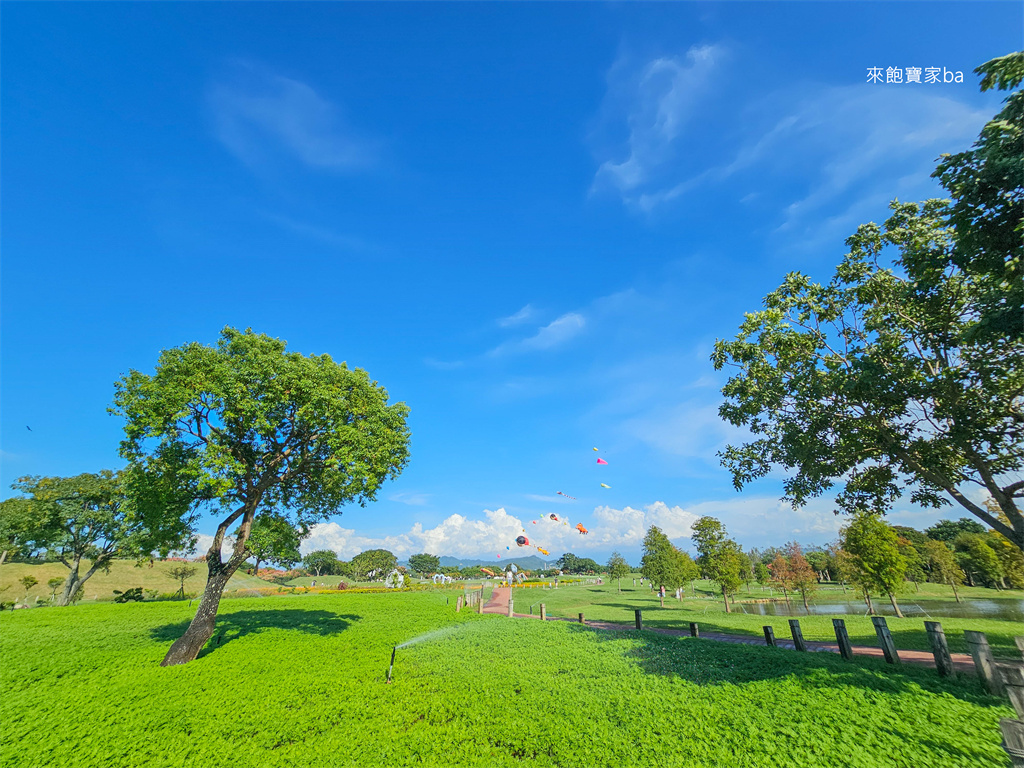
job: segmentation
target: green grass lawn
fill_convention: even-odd
[[[135,568],[135,560],[113,560],[108,574],[100,570],[84,584],[85,601],[106,601],[115,598],[114,589],[125,591],[131,588],[155,589],[162,593],[176,592],[179,588],[179,581],[170,577],[169,570],[184,563],[168,561],[157,561],[151,566],[147,563]],[[20,600],[25,596],[25,590],[17,581],[28,574],[35,577],[39,583],[28,592],[30,603],[38,596],[42,599],[49,599],[52,591],[45,585],[50,578],[66,578],[69,571],[63,564],[57,562],[44,564],[6,563],[0,566],[0,599],[5,601]],[[246,574],[240,570],[232,576],[227,586],[228,591],[261,588],[276,588],[275,584]],[[185,581],[186,593],[200,594],[206,585],[207,569],[206,563],[186,563],[196,569],[196,575]],[[89,561],[83,561],[79,572],[83,575],[88,571]]]
[[[602,632],[563,622],[541,622],[461,612],[429,593],[294,595],[229,600],[222,605],[217,637],[193,664],[161,669],[159,661],[193,615],[185,603],[94,604],[0,614],[0,765],[12,768],[231,765],[240,768],[290,766],[667,766],[756,768],[760,766],[1002,768],[1008,763],[999,745],[998,718],[1013,716],[1008,703],[985,695],[976,679],[944,680],[925,668],[894,669],[872,659],[849,665],[837,657],[631,632]],[[383,683],[392,646],[430,632],[432,639],[398,650],[393,685]]]
[[[512,590],[517,612],[526,613],[532,604],[534,613],[539,613],[538,603],[544,601],[548,615],[574,618],[582,611],[588,619],[633,624],[635,608],[641,608],[645,625],[651,627],[684,629],[692,622],[697,622],[704,631],[762,636],[762,626],[771,624],[778,638],[790,638],[789,617],[752,615],[738,612],[725,613],[721,600],[701,599],[686,599],[680,602],[670,595],[665,600],[665,607],[661,609],[659,599],[646,585],[633,588],[631,579],[623,579],[621,595],[614,581],[600,585],[573,586],[540,592]],[[940,621],[946,634],[951,652],[968,652],[963,637],[963,630],[985,631],[996,656],[1020,659],[1013,637],[1024,634],[1024,626],[1017,622],[983,619],[944,617],[933,615],[932,620]],[[919,617],[902,619],[885,617],[898,649],[930,651],[923,620]],[[805,640],[835,642],[831,615],[798,616]],[[878,645],[870,617],[845,614],[844,618],[852,643],[862,645]]]

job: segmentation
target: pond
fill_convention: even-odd
[[[950,600],[914,600],[910,595],[896,598],[905,617],[920,617],[925,619],[935,616],[962,618],[980,618],[1024,622],[1024,600],[1014,599],[966,599],[960,603]],[[734,604],[734,610],[754,615],[773,616],[807,616],[799,596],[788,606],[784,603]],[[866,615],[868,606],[862,601],[849,600],[810,604],[810,614],[847,614]],[[894,611],[888,599],[872,597],[876,615],[894,615]]]

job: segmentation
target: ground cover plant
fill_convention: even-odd
[[[186,603],[90,604],[64,610],[22,611],[0,615],[0,653],[5,660],[0,681],[0,766],[175,766],[221,764],[228,755],[233,766],[377,765],[696,766],[973,766],[1004,766],[997,721],[1012,714],[1006,702],[986,696],[975,679],[943,680],[927,669],[893,669],[871,659],[849,665],[835,657],[631,632],[603,632],[564,622],[542,622],[454,611],[439,592],[390,594],[317,594],[230,600],[223,605],[214,637],[192,665],[159,667],[166,649],[192,617]],[[426,637],[398,650],[393,684],[383,683],[392,646]],[[67,702],[77,702],[71,719]]]
[[[634,609],[642,609],[645,626],[668,629],[687,629],[690,622],[697,622],[704,631],[763,636],[762,626],[771,625],[777,638],[790,638],[789,616],[765,616],[739,612],[735,606],[732,613],[726,614],[719,598],[666,600],[663,609],[656,593],[650,591],[647,585],[634,587],[625,580],[620,595],[615,583],[575,586],[525,595],[520,599],[513,589],[513,599],[517,604],[529,598],[529,604],[522,605],[522,612],[527,612],[528,605],[544,602],[549,616],[575,618],[582,611],[588,620],[615,622],[630,625],[634,623]],[[1023,634],[1020,622],[932,615],[929,620],[941,621],[951,652],[967,653],[963,630],[985,631],[996,657],[1020,659],[1013,636]],[[922,615],[900,619],[887,615],[886,620],[898,649],[930,651]],[[832,615],[797,615],[805,640],[835,642]],[[844,619],[852,644],[877,646],[877,638],[869,616],[847,614],[838,617]],[[986,593],[986,599],[991,599],[992,590],[978,590]]]

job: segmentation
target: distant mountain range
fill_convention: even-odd
[[[515,563],[518,568],[528,570],[546,569],[553,568],[556,561],[546,561],[535,555],[523,557],[511,557],[498,560],[456,558],[448,556],[440,556],[440,563],[441,567],[467,567],[478,566],[498,568],[503,570],[510,563]]]

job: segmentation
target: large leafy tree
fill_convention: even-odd
[[[963,533],[984,533],[986,529],[982,524],[968,518],[961,518],[957,521],[942,520],[924,531],[928,538],[950,544]]]
[[[940,583],[947,584],[952,588],[956,602],[961,602],[957,589],[963,582],[964,573],[956,561],[950,548],[943,541],[930,540],[922,546],[924,556],[927,558],[929,569],[932,573],[933,579]]]
[[[359,580],[382,580],[396,567],[397,557],[389,551],[384,549],[371,549],[356,555],[351,561],[351,570],[354,577]]]
[[[438,556],[425,553],[412,555],[409,558],[409,565],[415,571],[425,576],[429,576],[437,572],[440,567],[440,559]]]
[[[787,548],[789,554],[788,561],[788,568],[792,585],[794,589],[800,592],[806,611],[810,615],[809,598],[818,590],[818,579],[815,570],[804,556],[800,545],[793,541]]]
[[[246,551],[255,561],[254,574],[258,576],[260,562],[271,562],[289,568],[302,559],[299,550],[300,543],[309,533],[309,528],[300,524],[298,528],[285,517],[271,513],[261,513],[256,516],[252,524],[246,544]],[[236,537],[240,534],[240,530],[235,532]]]
[[[97,571],[108,569],[113,558],[148,557],[155,551],[163,555],[174,549],[191,544],[196,515],[191,483],[176,487],[164,478],[147,474],[147,465],[138,465],[118,473],[108,470],[69,477],[22,477],[11,486],[25,495],[21,499],[20,535],[35,549],[46,549],[69,570],[56,604],[66,607]],[[83,561],[90,563],[83,574]]]
[[[899,547],[899,539],[895,531],[878,516],[873,514],[854,515],[853,520],[841,530],[843,550],[849,555],[854,580],[862,589],[867,597],[872,589],[881,592],[889,597],[897,617],[904,618],[895,597],[902,587],[908,564]]]
[[[732,612],[728,596],[735,593],[743,582],[742,575],[744,556],[738,544],[727,537],[726,529],[716,518],[704,516],[692,524],[691,536],[699,554],[697,562],[706,577],[717,583],[723,596],[726,612]]]
[[[28,499],[14,497],[0,502],[0,566],[4,563],[9,555],[17,555],[23,553],[29,543],[28,533],[26,529],[26,523],[29,518]]]
[[[686,576],[683,561],[678,550],[658,526],[651,526],[646,533],[643,543],[643,553],[641,563],[641,574],[655,585],[663,586],[667,589],[676,589],[684,583]]]
[[[763,310],[748,314],[735,341],[717,341],[712,358],[716,369],[735,368],[723,391],[722,418],[749,429],[756,439],[720,453],[737,489],[780,466],[789,471],[784,497],[798,506],[842,483],[836,502],[840,510],[883,513],[906,491],[917,504],[937,508],[953,501],[1024,550],[1024,515],[1014,502],[1024,496],[1024,481],[1015,478],[1024,468],[1024,339],[1020,333],[1022,164],[1022,96],[1015,92],[971,152],[946,158],[937,173],[954,198],[917,204],[892,202],[892,215],[883,225],[863,224],[847,242],[850,250],[828,283],[820,284],[799,273],[789,273],[780,287],[765,298]],[[1013,88],[1020,84],[1019,57],[986,65],[986,82]],[[1006,517],[1005,522],[971,498],[976,487],[990,494]]]
[[[618,592],[621,593],[621,578],[628,576],[631,571],[629,566],[625,559],[617,551],[612,553],[608,562],[607,566],[610,578],[616,579]]]
[[[152,375],[134,370],[117,382],[114,411],[125,418],[125,437],[120,451],[133,465],[157,461],[169,475],[191,479],[200,495],[215,502],[219,521],[206,557],[209,577],[197,612],[185,634],[171,646],[162,665],[180,664],[193,660],[212,635],[221,596],[227,581],[248,556],[247,543],[257,514],[276,514],[300,528],[336,513],[345,503],[371,501],[382,484],[402,471],[408,459],[407,407],[403,403],[388,404],[388,393],[360,369],[351,369],[327,355],[304,355],[286,350],[286,342],[247,330],[243,332],[225,327],[215,347],[192,343],[163,351]],[[228,531],[237,524],[239,532],[226,559],[221,552]]]
[[[302,561],[305,568],[311,571],[317,576],[334,574],[338,569],[338,559],[336,553],[330,550],[315,550],[307,554]]]

